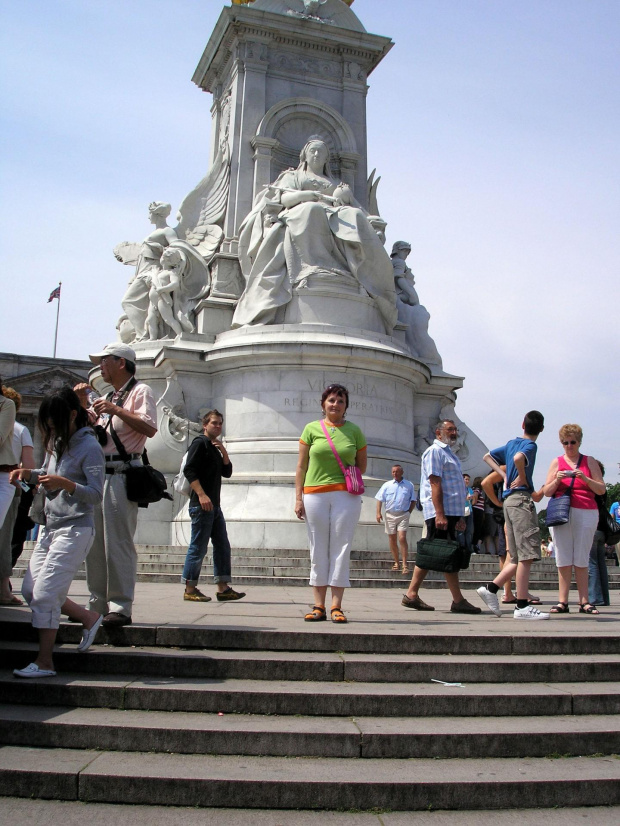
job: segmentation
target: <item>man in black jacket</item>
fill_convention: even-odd
[[[184,601],[208,602],[212,599],[197,589],[203,559],[206,555],[209,538],[213,546],[214,581],[217,585],[217,601],[229,601],[241,599],[246,595],[231,588],[231,550],[224,518],[220,506],[221,477],[230,478],[232,474],[232,465],[226,449],[220,440],[223,424],[223,415],[215,409],[207,412],[202,419],[204,435],[196,438],[190,446],[184,468],[184,473],[191,486],[189,509],[192,525],[190,542],[183,570],[182,580],[185,584]]]

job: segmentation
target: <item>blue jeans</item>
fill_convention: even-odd
[[[473,545],[474,523],[473,513],[468,514],[470,515],[463,517],[466,523],[466,527],[465,531],[457,532],[456,537],[461,546],[470,551],[473,551]]]
[[[604,535],[601,531],[596,531],[590,553],[589,559],[588,592],[589,602],[593,605],[610,605],[608,577],[605,549]]]
[[[191,537],[184,566],[182,577],[182,582],[195,586],[198,582],[203,561],[207,551],[207,547],[210,538],[213,546],[214,583],[231,582],[231,549],[227,534],[225,519],[219,506],[214,506],[212,511],[205,511],[199,506],[190,506],[189,511],[192,525],[191,530]]]

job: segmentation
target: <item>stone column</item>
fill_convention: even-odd
[[[355,196],[362,205],[367,209],[367,141],[366,100],[368,87],[366,83],[367,69],[354,59],[345,59],[343,66],[343,92],[342,115],[352,128],[355,134],[359,154],[354,172],[355,176],[354,187]]]
[[[255,136],[259,124],[266,111],[266,77],[268,65],[268,49],[265,43],[249,41],[240,45],[244,54],[243,63],[243,78],[239,79],[238,88],[243,87],[243,105],[235,134],[235,157],[237,169],[237,178],[234,195],[236,196],[235,203],[234,226],[232,234],[236,237],[241,223],[251,210],[253,200],[254,164],[251,140]]]
[[[269,138],[256,136],[252,140],[251,144],[254,149],[254,160],[255,164],[253,194],[255,198],[265,187],[271,183],[274,177],[271,172],[271,166],[273,149],[278,145],[278,140]]]

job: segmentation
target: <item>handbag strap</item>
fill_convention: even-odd
[[[572,493],[572,489],[574,485],[576,477],[573,475],[569,486],[566,491],[561,496],[569,495],[569,497]],[[578,470],[580,465],[583,458],[582,454],[578,454],[578,459],[576,467],[576,470]],[[554,498],[559,498],[554,495],[553,499]]]
[[[331,448],[341,470],[344,476],[345,472],[345,467],[328,433],[324,420],[321,420],[321,425],[327,440]]]
[[[131,458],[128,453],[117,434],[113,425],[112,420],[113,416],[111,414],[104,429],[109,428],[110,434],[116,447],[118,453],[121,457],[123,462],[129,462]],[[119,397],[116,402],[117,406],[122,408],[130,392],[137,383],[137,379],[132,377]],[[142,455],[143,463],[148,465],[149,463],[145,448]],[[115,391],[111,391],[106,397],[109,402],[112,398]]]

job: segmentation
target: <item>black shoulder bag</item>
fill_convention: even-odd
[[[559,496],[555,496],[551,498],[548,504],[546,512],[545,521],[546,527],[554,527],[568,523],[570,514],[570,504],[572,489],[575,482],[575,475],[573,475],[569,486],[565,492]],[[578,469],[581,463],[583,457],[579,453],[576,469]]]
[[[139,507],[146,507],[163,499],[173,500],[173,497],[167,492],[167,483],[164,475],[149,463],[147,452],[144,448],[142,455],[142,465],[134,466],[130,464],[131,458],[118,436],[112,424],[112,415],[108,421],[112,439],[123,462],[128,464],[122,472],[126,478],[126,489],[128,501],[138,502]],[[129,384],[119,406],[122,407],[129,392],[137,382],[133,378],[133,383]]]

